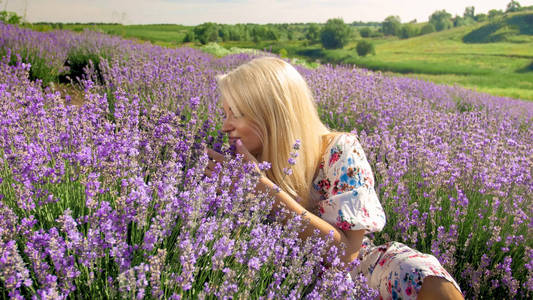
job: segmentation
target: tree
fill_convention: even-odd
[[[4,22],[2,23],[13,24],[20,24],[22,17],[17,15],[15,12],[0,11],[0,21]]]
[[[270,40],[277,41],[279,38],[279,32],[274,28],[268,28],[265,33],[265,36],[264,36],[266,40]],[[291,38],[290,38],[288,39],[293,39]]]
[[[432,33],[436,31],[435,26],[433,24],[429,23],[422,27],[421,32],[422,35]]]
[[[183,40],[183,43],[193,42],[195,40],[195,36],[193,31],[188,31],[185,36]]]
[[[241,24],[237,24],[239,25],[234,25],[230,27],[229,31],[230,35],[230,40],[233,41],[237,41],[246,40],[246,28]]]
[[[363,57],[369,54],[375,54],[375,50],[374,45],[370,42],[366,40],[362,40],[360,41],[359,41],[356,47],[356,50],[359,56],[363,56]]]
[[[287,39],[290,40],[294,40],[294,33],[291,31],[287,31]]]
[[[389,16],[383,21],[382,26],[382,30],[385,35],[395,35],[395,36],[399,35],[401,28],[401,24],[400,17],[398,16]]]
[[[468,25],[474,24],[475,22],[475,20],[473,18],[469,17],[463,18],[460,16],[456,16],[451,20],[453,21],[453,25],[454,27],[458,27]]]
[[[454,27],[458,27],[466,25],[465,18],[459,17],[461,16],[456,15],[452,20],[453,21],[453,25]]]
[[[419,33],[419,32],[417,28],[413,23],[408,23],[401,26],[400,35],[401,38],[404,39],[410,38],[418,35]]]
[[[254,43],[258,43],[259,41],[263,40],[265,35],[266,35],[266,30],[264,26],[258,25],[252,25],[250,33],[252,40]]]
[[[489,21],[493,21],[494,20],[498,17],[503,15],[503,11],[499,10],[494,9],[490,10],[489,9],[488,15]]]
[[[464,12],[463,14],[463,18],[470,18],[474,19],[475,15],[475,10],[474,6],[470,6],[466,7]]]
[[[362,27],[364,28],[359,29],[359,32],[362,37],[366,38],[370,37],[371,33],[371,29],[367,27]]]
[[[223,40],[221,41],[226,41],[230,40],[230,35],[229,31],[228,26],[222,26],[222,27],[218,29],[218,36]]]
[[[440,31],[452,28],[453,24],[452,20],[451,19],[452,15],[444,10],[439,10],[441,11],[436,11],[431,15],[428,22],[434,25],[436,30]]]
[[[521,6],[517,1],[511,0],[510,3],[508,3],[506,10],[506,12],[516,12],[521,10]]]
[[[466,7],[462,18],[461,18],[457,16],[456,17],[454,21],[454,26],[456,27],[460,26],[473,24],[475,21],[475,10],[474,6],[470,6]]]
[[[194,34],[199,41],[203,44],[207,44],[209,42],[216,42],[218,39],[219,35],[218,28],[217,24],[210,22],[206,23],[204,23],[199,25],[194,28]]]
[[[322,44],[324,48],[329,49],[335,49],[344,47],[348,41],[351,32],[349,27],[345,24],[343,20],[339,18],[329,19],[326,23],[322,29],[320,33],[320,39]]]
[[[482,13],[475,15],[475,21],[480,22],[488,21],[487,20],[487,15],[483,13]]]
[[[288,53],[286,49],[284,48],[283,48],[279,50],[279,56],[282,58],[286,58],[288,57]]]
[[[306,28],[305,38],[308,40],[312,43],[318,42],[320,38],[320,28],[317,24],[313,23]]]

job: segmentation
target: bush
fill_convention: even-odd
[[[218,40],[218,25],[214,23],[210,22],[206,23],[204,23],[195,27],[193,31],[194,32],[194,36],[204,45],[210,42],[217,42]]]
[[[183,40],[183,43],[194,42],[195,40],[195,35],[193,31],[188,31],[185,36]]]
[[[343,48],[346,44],[350,35],[350,28],[346,25],[342,19],[329,19],[326,24],[323,28],[320,34],[320,38],[323,46],[327,49],[334,49]]]
[[[429,19],[429,23],[433,24],[438,32],[439,31],[440,31],[449,29],[453,27],[453,23],[451,19],[451,14],[447,12],[444,10],[439,10],[441,11],[436,11],[431,15]]]
[[[401,28],[401,24],[400,17],[398,16],[389,16],[383,21],[382,26],[382,32],[386,35],[391,35],[398,36],[400,32]]]
[[[320,28],[317,24],[313,23],[311,25],[307,27],[305,35],[305,38],[311,42],[312,43],[318,42],[320,38]]]
[[[433,24],[429,23],[425,25],[424,25],[421,30],[421,35],[432,33],[436,31],[435,26]]]
[[[371,29],[367,27],[366,27],[359,29],[359,30],[361,37],[367,38],[370,37],[371,33]]]
[[[377,30],[373,30],[371,33],[370,37],[373,38],[380,38],[384,37],[384,34],[381,32]]]
[[[0,21],[7,24],[20,24],[22,17],[17,15],[15,12],[0,11]]]
[[[283,48],[279,50],[279,56],[283,58],[287,58],[288,57],[288,53],[286,49],[284,48]]]
[[[362,40],[357,44],[356,49],[356,50],[359,56],[365,56],[369,54],[371,54],[375,55],[375,50],[374,45],[370,42],[366,40]]]
[[[405,39],[413,37],[419,35],[419,31],[417,27],[413,24],[410,23],[402,25],[400,32],[400,37],[403,39]]]
[[[59,75],[59,81],[64,83],[68,83],[72,80],[76,82],[77,81],[83,78],[86,73],[85,69],[88,67],[92,67],[94,72],[95,78],[99,83],[105,82],[101,73],[100,64],[101,59],[104,58],[102,53],[95,53],[83,48],[74,49],[69,52],[67,60],[65,64],[69,69],[68,73]]]

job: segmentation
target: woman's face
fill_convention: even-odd
[[[238,139],[240,139],[249,152],[257,158],[262,152],[262,144],[257,131],[254,127],[253,123],[248,119],[244,116],[236,117],[229,106],[226,101],[222,101],[223,107],[225,114],[225,118],[223,123],[222,130],[224,132],[228,135],[230,144],[234,144]]]

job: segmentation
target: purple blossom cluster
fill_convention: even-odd
[[[232,156],[226,138],[219,132],[221,121],[215,77],[254,57],[247,54],[233,55],[218,59],[189,48],[170,49],[126,41],[91,32],[79,34],[62,31],[39,33],[0,23],[0,47],[5,54],[0,67],[0,292],[11,297],[43,297],[64,298],[68,296],[183,298],[214,296],[218,298],[374,298],[363,277],[350,279],[338,260],[337,250],[317,236],[301,242],[297,236],[303,221],[297,217],[289,222],[269,217],[272,199],[253,190],[258,178],[252,167]],[[405,78],[396,78],[348,66],[323,66],[314,70],[299,68],[312,89],[323,121],[332,129],[356,132],[374,171],[377,191],[389,221],[383,231],[374,235],[375,243],[397,240],[436,257],[458,282],[467,298],[531,298],[533,293],[533,150],[533,103]],[[23,59],[27,52],[61,70],[73,50],[106,55],[97,66],[89,65],[79,83],[85,88],[83,106],[65,105],[61,95],[31,80],[31,60]],[[202,175],[208,160],[203,151],[206,144],[232,159],[217,170],[219,180]],[[289,164],[298,163],[296,151],[306,151],[295,145]]]
[[[0,62],[0,295],[12,298],[48,298],[61,299],[69,297],[104,298],[235,298],[374,298],[376,293],[367,286],[364,278],[349,279],[348,271],[357,265],[344,266],[338,259],[338,249],[331,246],[331,239],[323,239],[316,235],[303,242],[298,236],[306,222],[297,215],[288,222],[280,215],[270,215],[273,199],[267,194],[257,193],[255,187],[259,175],[253,166],[234,156],[223,134],[219,133],[221,108],[217,104],[215,76],[251,58],[240,54],[218,60],[192,49],[168,49],[122,41],[117,46],[117,52],[100,61],[99,68],[103,80],[96,80],[93,65],[79,82],[84,88],[84,101],[82,106],[66,105],[60,94],[30,79],[31,64],[24,62],[12,32],[30,35],[24,47],[32,48],[50,36],[56,39],[77,40],[70,47],[80,47],[80,36],[71,32],[35,33],[1,24],[4,33],[6,54]],[[209,159],[203,150],[207,144],[225,154],[229,160],[216,170],[217,178],[203,175]],[[87,51],[116,42],[114,38],[83,33]],[[50,51],[37,54],[44,60],[61,52]]]
[[[299,69],[307,79],[316,97],[323,119],[336,129],[357,132],[374,171],[379,195],[387,216],[387,227],[375,236],[377,242],[395,240],[436,256],[442,264],[456,279],[468,298],[530,298],[533,292],[532,255],[533,201],[533,103],[487,95],[456,87],[442,86],[419,80],[389,77],[362,69],[325,66],[318,70]]]
[[[0,56],[9,56],[11,65],[20,60],[31,65],[30,76],[31,80],[40,79],[45,86],[58,80],[60,76],[70,74],[70,69],[74,66],[76,58],[80,56],[87,56],[95,60],[102,56],[107,58],[116,57],[126,59],[128,52],[143,51],[144,45],[91,31],[85,31],[79,34],[74,34],[69,31],[59,30],[47,32],[39,32],[9,24],[0,23]],[[77,78],[71,78],[74,82]]]

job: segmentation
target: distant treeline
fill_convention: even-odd
[[[218,24],[209,22],[195,26],[189,31],[185,37],[184,42],[192,42],[197,41],[203,44],[210,42],[225,41],[250,41],[257,42],[261,41],[292,40],[306,40],[312,43],[320,42],[320,35],[326,24],[320,23],[297,23],[267,24],[263,25],[255,24],[238,24],[234,25]],[[381,22],[369,22],[355,21],[346,25],[350,32],[350,36],[357,36],[359,31],[355,28],[363,27],[363,30],[370,30],[378,33],[381,26]]]
[[[271,24],[262,25],[254,24],[246,24],[228,25],[212,23],[204,23],[194,27],[186,34],[184,42],[199,42],[203,44],[220,41],[250,41],[305,40],[311,43],[321,43],[326,48],[342,48],[348,40],[359,37],[366,38],[389,36],[396,36],[403,39],[481,22],[497,22],[508,13],[526,10],[533,10],[533,6],[523,7],[516,1],[510,1],[505,11],[493,9],[486,14],[482,13],[476,14],[474,5],[466,7],[462,16],[457,15],[453,16],[445,10],[437,10],[429,16],[429,21],[424,23],[418,23],[416,19],[403,24],[398,16],[389,16],[382,22],[363,22],[357,21],[345,24],[342,19],[330,19],[325,24],[317,23]]]
[[[68,26],[77,25],[75,26],[84,25],[88,25],[92,26],[99,25],[123,25],[120,23],[116,23],[94,22],[83,23],[81,22],[60,22],[62,23],[54,22],[35,22],[31,24],[38,25],[44,25],[53,26],[64,25]]]
[[[505,11],[501,10],[493,9],[486,14],[484,13],[476,14],[474,5],[466,7],[462,16],[458,15],[453,16],[445,10],[437,10],[429,16],[429,21],[423,25],[417,23],[416,19],[407,23],[402,24],[399,16],[388,16],[382,23],[380,30],[384,35],[397,36],[401,38],[408,38],[416,36],[449,29],[462,26],[475,24],[475,23],[488,21],[492,22],[496,22],[508,13],[510,13],[527,10],[533,10],[533,6],[522,7],[517,1],[510,1]]]
[[[356,21],[345,24],[342,19],[331,19],[325,23],[297,23],[267,24],[263,25],[250,23],[232,25],[209,22],[194,26],[168,25],[163,26],[179,26],[181,31],[185,33],[182,40],[177,42],[189,43],[194,42],[204,44],[211,42],[223,42],[234,41],[238,42],[289,41],[297,40],[302,41],[306,44],[321,44],[325,48],[331,49],[344,47],[348,41],[361,38],[377,38],[385,36],[396,36],[403,39],[449,29],[455,27],[463,26],[486,21],[496,22],[508,13],[526,10],[532,10],[533,6],[523,7],[516,1],[512,0],[508,4],[505,11],[493,9],[486,14],[482,13],[476,14],[474,6],[466,7],[462,16],[457,15],[453,16],[445,10],[438,10],[431,14],[428,22],[418,23],[416,19],[403,24],[399,16],[389,16],[382,22],[368,22]],[[53,29],[67,29],[79,26],[124,26],[118,23],[62,23],[38,22],[33,25],[49,26]],[[16,23],[23,22],[22,18],[11,12],[0,12],[0,21],[7,23]]]

